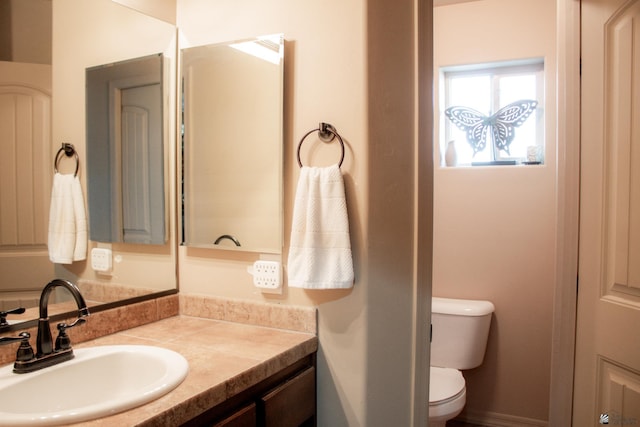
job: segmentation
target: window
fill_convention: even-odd
[[[492,64],[445,68],[441,70],[441,92],[445,96],[441,97],[440,134],[441,153],[445,153],[447,142],[454,140],[458,165],[538,163],[543,162],[544,144],[544,65],[542,59]],[[500,120],[505,107],[517,101],[524,101],[513,108],[520,117],[517,123],[492,124],[488,119]],[[460,107],[471,121],[475,120],[474,131],[469,135],[471,128],[469,122],[450,117],[452,110],[445,114],[450,107]],[[507,137],[506,133],[513,133],[513,139]],[[494,135],[494,128],[498,135]]]

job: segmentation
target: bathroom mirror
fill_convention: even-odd
[[[282,34],[228,43],[192,47],[181,50],[183,141],[183,243],[189,246],[239,250],[266,253],[281,253],[283,237],[282,177],[283,173],[283,73],[284,43]]]
[[[168,85],[163,101],[164,121],[164,171],[163,175],[165,190],[165,243],[160,245],[121,243],[99,244],[113,249],[113,271],[111,275],[99,275],[92,270],[90,261],[78,262],[68,265],[50,264],[46,250],[38,248],[50,269],[45,279],[32,280],[29,273],[43,267],[30,261],[36,256],[25,251],[18,252],[22,259],[6,268],[12,271],[2,271],[5,282],[2,287],[12,286],[14,276],[19,275],[30,282],[28,303],[37,302],[40,292],[49,279],[64,278],[77,284],[86,281],[103,285],[111,290],[117,289],[112,298],[88,301],[95,313],[103,308],[128,304],[133,301],[177,292],[176,218],[175,209],[170,208],[177,199],[175,184],[176,143],[175,94],[177,54],[177,37],[175,25],[154,18],[109,0],[70,0],[51,2],[36,0],[14,0],[13,4],[27,5],[31,1],[33,7],[48,7],[47,18],[53,26],[40,25],[31,14],[32,23],[13,22],[13,28],[31,28],[30,33],[54,28],[45,35],[52,41],[53,58],[51,132],[52,147],[46,156],[44,173],[53,174],[53,157],[60,146],[60,142],[73,143],[80,157],[79,178],[86,194],[89,174],[86,120],[85,70],[103,64],[118,63],[133,58],[144,58],[162,53],[164,83]],[[27,309],[27,313],[10,315],[8,319],[13,324],[0,330],[19,330],[35,322],[38,315]],[[12,299],[5,309],[28,305],[25,301]],[[61,173],[67,173],[75,162],[61,162]],[[89,251],[97,244],[89,242]],[[55,307],[50,307],[50,313],[56,312]]]
[[[89,239],[98,242],[117,242],[147,244],[164,244],[166,239],[165,211],[163,109],[163,72],[162,55],[158,54],[114,63],[87,68],[86,75],[87,186],[88,202]]]

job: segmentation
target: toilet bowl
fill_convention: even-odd
[[[460,371],[455,369],[435,367],[431,366],[430,371],[429,410],[429,427],[445,427],[447,421],[457,416],[462,410],[466,402],[466,392],[465,381]]]

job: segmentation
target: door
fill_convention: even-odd
[[[164,243],[164,186],[162,180],[152,179],[163,174],[161,88],[159,83],[121,89],[121,157],[122,225],[124,243]]]
[[[640,22],[640,0],[582,0],[582,71],[581,200],[579,278],[573,426],[640,424]]]
[[[52,174],[55,151],[51,150],[50,124],[51,88],[51,67],[47,65],[0,61],[0,301],[0,310],[10,309],[19,306],[31,306],[36,304],[41,289],[51,279],[54,272],[53,264],[49,260],[47,249],[47,237]]]

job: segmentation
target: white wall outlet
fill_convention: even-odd
[[[111,249],[103,248],[93,248],[91,251],[91,265],[94,271],[102,273],[107,273],[111,272],[112,268],[112,253]]]
[[[262,290],[262,292],[273,293],[282,293],[281,263],[277,261],[272,261],[258,260],[253,265],[253,279],[254,285]]]

